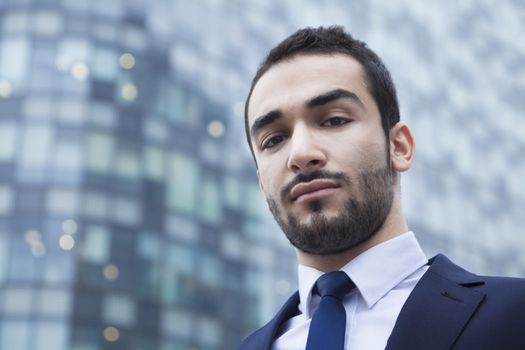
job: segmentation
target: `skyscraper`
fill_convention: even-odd
[[[224,135],[229,126],[229,109],[206,95],[194,84],[199,75],[185,76],[185,65],[169,61],[182,57],[176,45],[165,47],[159,46],[147,23],[147,4],[127,4],[123,2],[29,1],[2,5],[0,132],[0,253],[1,308],[0,348],[4,350],[55,349],[230,349],[246,332],[260,323],[259,307],[263,293],[274,289],[273,275],[285,280],[286,270],[275,273],[254,263],[274,259],[268,254],[271,241],[262,235],[259,225],[263,211],[257,183],[250,159],[241,156]],[[192,42],[183,32],[180,39]]]

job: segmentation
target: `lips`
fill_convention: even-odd
[[[301,197],[301,196],[313,193],[318,192],[329,189],[336,189],[340,187],[337,183],[332,180],[326,179],[319,179],[315,180],[305,183],[300,183],[296,185],[291,189],[290,193],[292,201],[295,201]]]

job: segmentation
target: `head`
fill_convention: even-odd
[[[253,80],[245,109],[246,132],[250,148],[257,165],[260,184],[271,211],[290,241],[299,251],[316,255],[336,254],[356,247],[376,234],[392,214],[392,209],[399,184],[398,173],[407,169],[412,159],[413,143],[409,128],[399,121],[399,111],[394,85],[386,68],[377,55],[363,43],[354,39],[340,27],[308,29],[298,31],[272,49]]]
[[[395,87],[388,70],[376,53],[367,47],[366,43],[355,39],[340,26],[332,26],[327,28],[322,27],[316,28],[305,28],[297,31],[273,48],[259,67],[252,81],[249,93],[245,103],[245,130],[248,144],[254,157],[253,146],[249,132],[248,117],[250,101],[254,88],[259,80],[270,68],[279,63],[293,58],[299,55],[328,55],[341,54],[350,56],[361,64],[364,75],[364,80],[368,90],[379,109],[382,127],[386,137],[391,128],[401,120]],[[258,161],[254,158],[256,165]]]

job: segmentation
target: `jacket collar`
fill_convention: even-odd
[[[473,287],[484,284],[482,278],[465,270],[454,264],[443,255],[439,254],[429,261],[430,267],[420,280],[405,303],[399,315],[386,347],[387,350],[408,349],[449,349],[454,343],[486,295]],[[298,313],[299,296],[297,291],[288,300],[270,322],[243,341],[237,350],[270,350],[273,342],[282,323]]]
[[[454,264],[443,255],[438,255],[429,261],[430,267],[420,280],[405,303],[399,315],[386,347],[387,350],[400,349],[450,349],[485,297],[485,294],[472,287],[485,284],[482,278],[469,272]]]

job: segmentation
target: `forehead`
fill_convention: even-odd
[[[273,110],[284,110],[297,107],[313,97],[331,90],[342,88],[355,93],[364,104],[375,104],[366,87],[362,65],[356,60],[350,56],[341,54],[333,55],[301,55],[278,63],[268,70],[259,80],[254,88],[249,102],[248,115],[250,125],[256,117]]]

